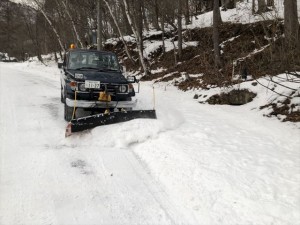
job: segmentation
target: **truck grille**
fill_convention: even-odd
[[[107,84],[100,84],[100,90],[99,88],[97,89],[90,89],[92,90],[86,89],[84,87],[84,83],[82,82],[83,83],[78,83],[78,90],[80,91],[84,91],[91,92],[89,91],[98,92],[107,90],[105,91],[112,93],[116,93],[117,89],[118,91],[119,85]]]

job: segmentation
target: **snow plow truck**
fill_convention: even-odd
[[[138,118],[145,118],[156,119],[156,114],[155,110],[133,110],[137,103],[137,100],[132,100],[136,93],[133,84],[138,82],[135,76],[124,77],[122,69],[115,54],[111,52],[101,51],[86,49],[70,49],[65,55],[62,63],[58,63],[58,66],[61,70],[61,102],[64,103],[64,119],[69,122],[67,126],[65,136],[69,136],[73,133],[93,128],[97,126],[105,125],[127,121]],[[78,117],[77,112],[78,108],[88,112],[89,115]]]

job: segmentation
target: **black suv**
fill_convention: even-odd
[[[130,110],[136,105],[136,101],[131,100],[135,93],[132,83],[136,82],[136,78],[132,76],[126,78],[124,77],[119,63],[115,54],[111,52],[93,50],[77,49],[72,49],[66,53],[63,63],[59,63],[58,67],[62,69],[61,74],[61,100],[64,104],[64,116],[65,120],[70,121],[73,115],[73,111],[78,108],[82,108],[94,112],[103,112],[106,110]]]

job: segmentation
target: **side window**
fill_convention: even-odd
[[[114,69],[118,70],[119,68],[119,66],[116,56],[112,55],[110,57],[110,66],[113,70]]]
[[[81,56],[83,57],[82,58],[81,63],[83,64],[87,64],[87,55],[85,54]]]
[[[77,68],[77,64],[79,55],[77,53],[73,52],[69,55],[69,68],[72,69],[73,69]]]
[[[86,54],[83,54],[79,52],[71,52],[69,56],[69,60],[68,64],[70,69],[74,69],[79,68],[85,66],[87,61],[87,57]]]

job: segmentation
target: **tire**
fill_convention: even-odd
[[[65,99],[64,99],[62,91],[61,92],[61,103],[65,103]]]
[[[67,122],[71,121],[73,113],[73,107],[71,107],[67,106],[66,102],[64,105],[64,118]]]

